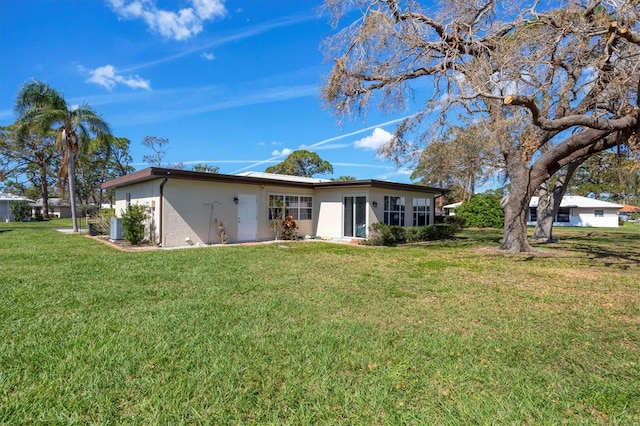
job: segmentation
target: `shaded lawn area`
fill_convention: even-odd
[[[117,423],[150,424],[507,424],[638,424],[640,418],[640,227],[616,230],[555,229],[560,243],[541,246],[543,255],[506,255],[496,253],[499,231],[465,230],[457,241],[391,248],[357,247],[316,242],[222,247],[167,251],[121,252],[85,236],[60,234],[46,224],[0,224],[0,424],[94,424]]]

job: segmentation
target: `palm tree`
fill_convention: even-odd
[[[69,193],[74,231],[78,231],[76,208],[75,173],[75,163],[78,152],[86,150],[93,136],[102,143],[108,144],[111,133],[109,126],[87,103],[76,108],[68,104],[62,94],[45,83],[38,81],[33,81],[22,86],[18,95],[15,109],[23,123],[27,126],[45,131],[52,128],[56,134],[56,143],[63,156],[62,166],[59,175],[68,177]]]

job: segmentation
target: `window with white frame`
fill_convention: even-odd
[[[384,222],[386,225],[397,226],[405,226],[405,197],[393,196],[384,196]]]
[[[268,214],[268,218],[270,221],[273,220],[283,219],[284,211],[284,195],[277,195],[271,194],[273,195],[269,195]]]
[[[604,217],[604,210],[598,209],[597,208],[594,212],[594,216],[597,217]]]
[[[413,198],[413,226],[424,226],[429,224],[430,212],[430,199],[426,198]]]
[[[268,214],[269,220],[279,219],[283,216],[292,216],[294,220],[312,220],[312,209],[313,205],[311,196],[272,194],[269,197],[269,210]]]

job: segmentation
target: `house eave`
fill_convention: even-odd
[[[281,185],[297,187],[313,188],[313,183],[305,182],[293,182],[283,180],[244,176],[182,170],[178,169],[159,168],[153,167],[135,172],[131,174],[110,180],[102,184],[102,189],[111,189],[163,178],[228,183],[270,185]]]
[[[323,182],[307,182],[291,181],[283,179],[213,173],[190,171],[175,169],[151,167],[135,172],[131,174],[110,180],[101,185],[102,189],[112,189],[163,178],[229,183],[274,186],[283,186],[312,189],[361,188],[378,188],[395,190],[420,191],[418,192],[444,194],[451,190],[418,185],[375,180],[331,181]]]

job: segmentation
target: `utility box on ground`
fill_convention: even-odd
[[[118,218],[114,217],[112,219],[111,217],[110,228],[110,240],[122,240],[123,238],[123,229],[122,218]]]

